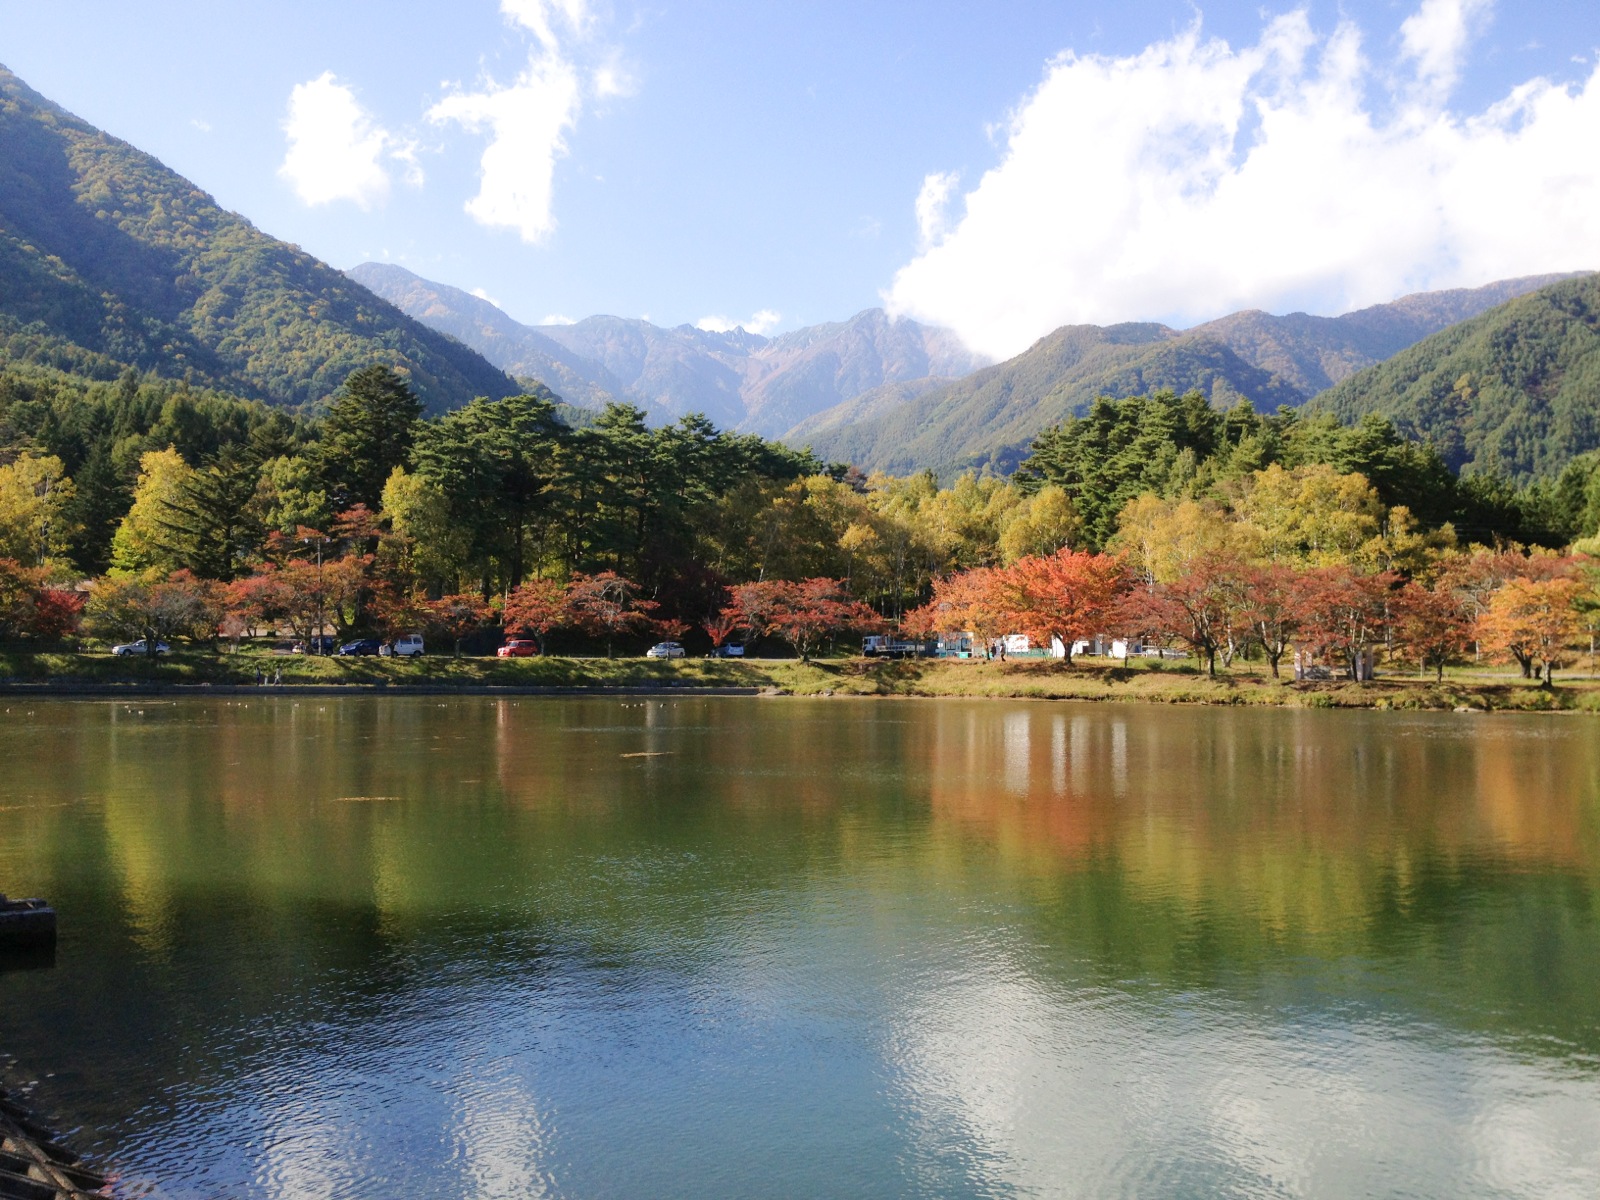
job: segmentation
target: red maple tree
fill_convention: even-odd
[[[531,637],[537,642],[541,656],[545,652],[545,643],[550,633],[569,624],[571,619],[567,601],[568,587],[557,580],[533,579],[524,582],[510,592],[504,602],[503,618],[505,630]]]

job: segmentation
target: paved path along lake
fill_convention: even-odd
[[[76,1146],[122,1171],[128,1193],[162,1197],[1328,1196],[1595,1197],[1600,1186],[1600,724],[1578,717],[1491,717],[942,701],[302,698],[122,702],[16,700],[0,716],[0,892],[50,897],[62,922],[54,965],[0,970],[0,1079],[61,1124],[84,1126]]]

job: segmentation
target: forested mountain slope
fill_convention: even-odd
[[[0,360],[37,363],[102,378],[115,378],[125,366],[286,406],[315,405],[331,394],[352,370],[378,361],[402,370],[431,411],[455,408],[477,395],[506,396],[517,385],[469,348],[418,323],[310,255],[263,233],[149,155],[96,129],[42,97],[0,66]]]
[[[1156,324],[1066,327],[1042,339],[1021,356],[964,378],[917,392],[881,387],[800,423],[783,435],[793,445],[810,445],[823,456],[896,472],[929,466],[942,471],[987,464],[1009,471],[1034,435],[1104,396],[1118,398],[1167,389],[1180,394],[1197,389],[1225,408],[1243,396],[1263,411],[1302,403],[1330,385],[1459,320],[1564,276],[1544,276],[1504,281],[1481,288],[1419,294],[1333,318],[1245,311],[1181,332]]]
[[[1590,274],[1549,285],[1427,338],[1385,362],[1349,378],[1311,401],[1307,408],[1351,422],[1370,412],[1388,417],[1408,436],[1433,440],[1451,467],[1499,473],[1518,481],[1555,475],[1576,454],[1600,447],[1600,274]]]
[[[868,309],[845,321],[811,326],[771,339],[739,329],[721,334],[686,325],[667,329],[639,319],[597,315],[570,325],[527,326],[517,322],[488,302],[453,287],[428,281],[396,265],[369,263],[353,268],[348,275],[431,327],[456,336],[512,375],[539,379],[572,403],[596,407],[609,398],[630,400],[662,420],[699,410],[719,423],[773,437],[805,418],[881,385],[960,376],[984,364],[951,333],[908,320],[893,321],[880,309]]]

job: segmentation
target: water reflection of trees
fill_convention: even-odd
[[[1087,954],[1107,977],[1184,988],[1320,964],[1335,991],[1390,990],[1389,999],[1448,1019],[1600,1048],[1600,932],[1593,917],[1600,874],[1600,747],[1579,724],[1534,720],[1479,723],[1448,717],[1027,706],[994,720],[962,707],[943,710],[925,733],[934,824],[986,852],[1037,898],[1044,939],[1077,963]]]
[[[1600,941],[1595,928],[1600,750],[1578,722],[996,703],[442,700],[57,706],[3,736],[8,754],[25,744],[31,770],[9,784],[0,824],[0,863],[100,932],[89,955],[67,933],[56,971],[6,977],[36,1045],[75,1044],[108,1066],[156,1061],[187,1086],[293,1034],[324,1005],[378,1021],[458,968],[536,975],[561,960],[692,974],[715,966],[741,925],[778,928],[824,887],[880,909],[884,941],[992,918],[995,897],[1018,920],[1031,971],[1065,980],[1084,970],[1120,986],[1251,988],[1298,971],[1337,993],[1365,994],[1378,971],[1391,1001],[1462,1025],[1592,1047],[1600,1029]]]

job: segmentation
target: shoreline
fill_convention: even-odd
[[[1339,680],[1295,682],[1245,670],[1209,676],[1189,665],[1174,668],[1092,661],[1067,667],[1048,660],[993,662],[944,660],[784,659],[643,661],[638,659],[549,658],[518,660],[429,658],[415,662],[227,655],[183,650],[166,660],[133,662],[80,654],[16,654],[0,657],[0,698],[229,697],[509,696],[513,697],[658,696],[936,698],[1064,700],[1100,702],[1467,712],[1600,712],[1600,680],[1575,676],[1550,688],[1513,676],[1447,676],[1442,683],[1409,675],[1386,675],[1362,684]],[[263,668],[285,673],[281,684],[257,684],[253,676]]]

